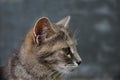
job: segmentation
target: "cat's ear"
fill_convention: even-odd
[[[70,23],[70,18],[72,17],[68,16],[56,23],[56,25],[59,25],[64,27],[68,27],[69,21]]]
[[[52,24],[48,18],[44,17],[37,20],[39,21],[36,22],[33,30],[35,41],[39,44],[45,40],[46,39],[50,37],[55,33],[52,27]]]

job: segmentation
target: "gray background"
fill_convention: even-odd
[[[82,58],[83,58],[83,62],[79,68],[72,74],[71,75],[66,77],[67,79],[68,80],[120,80],[120,29],[119,24],[120,18],[120,0],[0,0],[0,60],[1,65],[5,64],[8,58],[15,49],[18,49],[21,44],[24,37],[28,30],[32,27],[37,19],[43,16],[49,17],[50,18],[52,22],[56,22],[61,19],[70,14],[72,18],[70,23],[70,27],[75,36],[78,40],[79,46],[78,44],[78,49]]]

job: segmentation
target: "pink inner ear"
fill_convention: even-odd
[[[48,19],[46,18],[41,18],[43,19],[39,19],[36,23],[35,27],[34,28],[34,32],[36,36],[39,35],[40,35],[46,32],[49,27],[50,29],[50,23]]]
[[[34,35],[35,35],[35,40],[37,38],[37,41],[41,41],[41,40],[44,40],[45,38],[47,38],[53,35],[54,33],[53,29],[51,28],[51,24],[48,18],[41,18],[41,19],[39,19],[36,23],[34,27]],[[38,38],[37,37],[38,37]]]

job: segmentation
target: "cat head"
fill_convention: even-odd
[[[72,71],[76,68],[77,68],[80,63],[81,63],[81,59],[77,51],[77,47],[76,49],[77,44],[76,40],[73,37],[71,33],[68,28],[68,25],[70,20],[70,16],[67,17],[54,24],[52,23],[51,22],[48,18],[45,17],[41,18],[36,22],[34,27],[32,31],[33,33],[33,37],[34,43],[33,43],[34,48],[31,48],[35,51],[32,51],[36,58],[40,65],[41,64],[42,64],[50,68],[60,72],[61,73],[68,73]]]

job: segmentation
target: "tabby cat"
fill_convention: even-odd
[[[7,65],[3,68],[0,69],[1,77],[4,80],[62,80],[62,79],[61,75],[65,73],[69,73],[76,69],[81,62],[81,59],[77,51],[76,47],[77,43],[75,39],[73,37],[71,33],[68,28],[68,24],[70,20],[70,16],[68,16],[56,23],[55,24],[51,23],[51,22],[48,18],[44,17],[41,18],[35,23],[34,28],[31,29],[27,34],[21,47],[20,46],[20,50],[13,54],[8,61]]]

